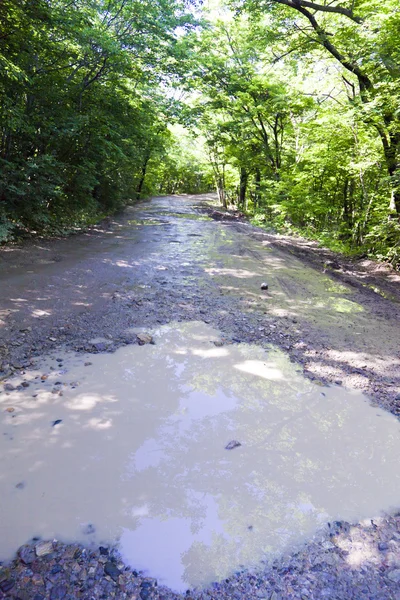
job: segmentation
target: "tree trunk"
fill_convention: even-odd
[[[246,210],[247,208],[246,196],[248,180],[248,173],[246,169],[242,167],[240,169],[240,175],[239,198],[239,205],[242,210]]]
[[[386,164],[391,181],[391,187],[392,195],[390,205],[390,209],[395,212],[398,218],[400,218],[400,170],[398,162],[398,154],[400,151],[400,132],[395,132],[389,136],[389,142],[386,147],[384,146]]]
[[[147,171],[148,161],[149,163],[150,156],[147,156],[144,161],[141,171],[141,176],[136,192],[137,199],[139,199],[140,198],[144,183]]]
[[[227,209],[227,201],[223,177],[220,176],[216,178],[216,184],[218,196],[220,202],[225,209]]]
[[[354,74],[357,78],[360,90],[360,98],[362,103],[367,103],[380,92],[375,86],[373,81],[358,63],[341,52],[332,39],[332,34],[328,33],[318,22],[316,18],[318,11],[342,14],[359,24],[363,22],[362,18],[354,15],[353,10],[330,4],[321,4],[306,0],[273,0],[273,2],[287,6],[302,14],[309,22],[315,33],[320,44],[348,71]],[[385,126],[373,124],[378,130],[382,143],[392,191],[390,206],[391,211],[400,219],[400,167],[397,163],[397,156],[400,151],[400,132],[398,126],[398,118],[395,112],[383,112],[382,117]],[[365,122],[371,122],[368,114]]]
[[[255,191],[254,198],[255,196],[254,206],[256,209],[259,205],[260,199],[261,176],[261,172],[259,168],[256,169],[255,178]]]
[[[346,224],[349,230],[353,229],[353,202],[355,185],[354,178],[346,178],[344,183],[343,194],[343,217]]]

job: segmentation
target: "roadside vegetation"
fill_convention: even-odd
[[[336,250],[373,256],[400,265],[400,10],[397,0],[318,0],[243,0],[195,2],[180,0],[115,0],[95,2],[88,0],[4,0],[0,7],[0,241],[25,232],[52,233],[89,224],[131,202],[153,194],[200,193],[216,189],[223,206],[234,205],[262,225],[316,239]]]

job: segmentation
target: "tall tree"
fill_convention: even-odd
[[[268,14],[277,16],[282,26],[290,16],[288,9],[299,16],[299,20],[291,18],[289,28],[300,33],[308,43],[301,50],[322,49],[343,67],[343,78],[348,87],[349,97],[352,102],[360,102],[363,106],[363,119],[375,127],[380,137],[391,185],[391,206],[400,218],[400,128],[397,102],[393,100],[393,94],[398,97],[400,86],[400,55],[398,45],[398,36],[400,29],[400,18],[396,0],[386,0],[385,4],[378,0],[339,0],[316,2],[305,0],[234,0],[234,5],[252,15]],[[298,38],[296,35],[294,45],[288,51],[298,51]]]
[[[114,209],[133,198],[144,189],[144,165],[156,148],[165,144],[167,123],[168,100],[160,101],[162,84],[179,76],[185,60],[181,39],[185,30],[192,27],[195,21],[187,9],[191,3],[179,0],[76,0],[66,3],[60,0],[5,0],[0,5],[0,152],[0,227],[4,235],[17,226],[43,230],[88,220]]]

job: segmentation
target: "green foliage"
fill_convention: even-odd
[[[235,16],[224,8],[210,13],[210,25],[196,39],[197,61],[188,80],[188,88],[197,90],[191,102],[188,120],[192,128],[200,130],[207,140],[217,187],[223,186],[222,198],[230,198],[257,221],[289,233],[300,233],[338,250],[353,253],[367,253],[397,264],[399,252],[400,188],[400,112],[400,56],[398,48],[399,15],[395,0],[388,0],[384,7],[378,0],[362,0],[355,2],[306,3],[302,0],[269,0],[262,3],[250,0],[232,0],[227,2],[236,9]],[[236,169],[236,177],[227,179],[225,173]]]
[[[58,0],[4,0],[0,5],[0,204],[2,240],[8,238],[13,230],[55,231],[84,224],[111,212],[143,195],[157,190],[157,183],[146,182],[148,165],[164,156],[169,137],[167,125],[171,110],[160,86],[179,77],[178,61],[181,70],[186,60],[180,32],[189,30],[195,23],[183,0],[132,0],[128,2],[79,0],[69,3]]]
[[[373,226],[365,238],[365,248],[369,251],[372,256],[375,256],[382,260],[389,262],[396,268],[400,268],[400,223],[396,220],[386,220],[379,224],[374,226]]]

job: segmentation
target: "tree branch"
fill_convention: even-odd
[[[363,23],[363,19],[353,14],[353,10],[345,8],[341,6],[322,5],[312,2],[305,0],[297,0],[299,1],[293,0],[294,4],[298,4],[306,8],[318,11],[334,13],[343,15],[355,22],[359,24]]]
[[[358,24],[363,23],[363,19],[353,14],[353,11],[340,6],[325,5],[321,5],[305,0],[273,0],[273,1],[290,7],[299,10],[300,8],[309,9],[317,11],[334,13],[343,15],[347,17]]]
[[[299,12],[308,19],[318,38],[319,43],[347,70],[352,73],[357,77],[359,84],[361,93],[366,91],[372,89],[373,85],[368,76],[364,74],[357,64],[349,61],[336,47],[330,40],[327,32],[321,27],[312,13],[303,6],[306,4],[305,0],[273,0],[274,2],[285,5]],[[307,2],[307,4],[312,4],[314,3]]]

